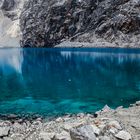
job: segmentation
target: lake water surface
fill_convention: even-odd
[[[138,100],[140,100],[140,51],[135,50],[111,49],[42,49],[44,48],[21,49],[17,48],[13,49],[0,49],[0,114],[5,114],[16,113],[21,114],[26,113],[34,113],[48,116],[57,115],[61,115],[67,113],[92,112],[96,111],[100,109],[105,105],[108,104],[110,107],[115,108],[122,105],[126,107]]]

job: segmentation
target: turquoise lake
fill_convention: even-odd
[[[27,48],[23,49],[17,48],[11,48],[4,49],[0,49],[0,114],[23,114],[30,113],[43,115],[48,116],[62,115],[68,113],[80,113],[78,112],[92,113],[103,108],[106,104],[113,108],[120,106],[128,107],[130,103],[135,103],[135,101],[140,100],[140,50],[126,49],[98,49],[94,48],[84,49],[59,49]]]

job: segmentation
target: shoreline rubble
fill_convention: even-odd
[[[46,119],[40,116],[34,116],[34,118],[30,117],[30,119],[28,119],[28,114],[26,117],[22,118],[12,115],[8,118],[4,119],[0,119],[0,139],[7,140],[139,140],[140,138],[140,103],[139,101],[132,105],[128,108],[119,107],[115,110],[110,108],[106,105],[103,109],[99,111],[94,114],[88,114],[80,113],[76,115],[67,115],[56,118],[50,119]]]

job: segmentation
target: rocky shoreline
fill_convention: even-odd
[[[135,104],[131,105],[132,106],[126,109],[122,107],[118,107],[118,108],[114,110],[110,108],[106,105],[103,109],[93,114],[86,114],[82,113],[75,115],[66,115],[64,116],[51,119],[46,119],[39,116],[33,117],[35,118],[23,117],[18,117],[14,115],[10,115],[10,116],[6,118],[4,117],[0,119],[0,139],[7,140],[139,140],[140,138],[140,102],[136,102]]]
[[[137,45],[133,43],[125,43],[120,46],[118,46],[118,45],[114,43],[104,42],[96,42],[92,43],[88,42],[75,42],[77,41],[73,42],[69,41],[65,41],[59,44],[54,46],[54,48],[125,48],[123,49],[128,48],[135,48],[133,49],[139,48],[139,45]]]
[[[113,44],[106,42],[101,42],[103,43],[99,42],[94,43],[82,42],[74,42],[67,41],[63,42],[59,44],[54,46],[56,48],[116,48],[118,47],[114,44]]]

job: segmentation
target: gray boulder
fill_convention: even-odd
[[[131,135],[127,132],[123,130],[121,131],[117,134],[116,133],[115,137],[121,140],[131,140],[132,139]]]
[[[71,129],[70,131],[70,135],[72,140],[96,140],[96,136],[95,136],[93,127],[90,125],[85,125],[83,126]]]
[[[10,127],[0,127],[0,137],[8,136],[10,129]]]

